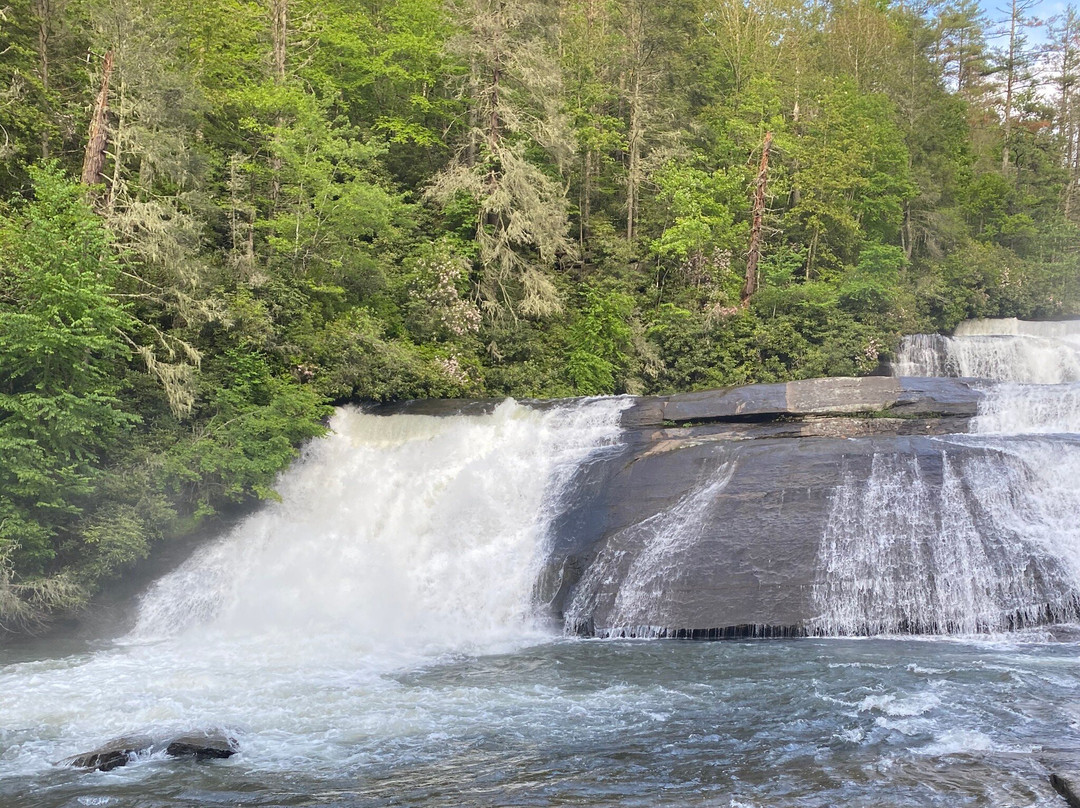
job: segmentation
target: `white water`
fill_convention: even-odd
[[[1035,443],[1013,452],[992,451],[958,460],[950,456],[949,442],[942,441],[939,474],[928,475],[915,455],[876,455],[868,479],[851,476],[836,492],[820,551],[821,579],[816,596],[822,615],[814,628],[826,634],[893,634],[911,631],[960,633],[993,632],[1047,619],[1046,604],[1057,619],[1074,618],[1074,598],[1080,590],[1080,486],[1080,451],[1064,453],[1053,444]]]
[[[0,670],[0,733],[7,751],[0,758],[0,776],[43,769],[61,757],[91,748],[106,738],[136,730],[225,726],[242,733],[246,760],[269,769],[341,766],[351,741],[441,728],[440,709],[403,694],[386,673],[453,655],[511,650],[550,637],[550,630],[531,619],[531,590],[545,553],[546,530],[562,486],[579,463],[597,447],[616,440],[622,402],[608,399],[540,412],[507,401],[486,417],[375,416],[344,408],[332,420],[333,436],[310,444],[301,460],[280,480],[281,503],[268,506],[156,584],[142,600],[136,628],[117,646],[86,655],[11,665]]]
[[[976,377],[999,383],[988,384],[970,437],[941,438],[936,454],[875,455],[868,475],[861,479],[853,470],[836,492],[819,555],[821,570],[814,597],[821,613],[816,628],[825,634],[892,633],[907,631],[993,632],[1032,622],[1075,619],[1080,591],[1080,382],[1080,322],[1030,323],[1014,320],[984,320],[963,324],[952,338],[920,334],[906,340],[896,366],[897,374]]]
[[[1006,319],[1002,320],[975,320],[960,325],[952,338],[935,335],[915,335],[905,338],[895,364],[896,375],[976,378],[1033,384],[1056,384],[1080,381],[1080,321],[1037,323]]]
[[[1034,385],[1002,384],[988,391],[980,407],[978,416],[973,420],[972,431],[982,435],[1061,434],[1065,435],[1080,433],[1080,382],[1056,385]]]
[[[607,637],[655,637],[664,630],[665,624],[655,625],[649,621],[663,620],[670,587],[694,563],[693,554],[706,525],[705,520],[716,498],[730,482],[736,470],[736,462],[724,463],[706,480],[669,509],[632,526],[622,533],[608,539],[597,558],[588,568],[576,588],[576,593],[567,610],[567,625],[573,627],[595,610],[592,599],[603,583],[621,579],[609,619],[610,628],[597,629],[598,636]],[[644,547],[640,552],[626,551],[625,547],[635,548]]]

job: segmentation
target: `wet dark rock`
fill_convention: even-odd
[[[1053,788],[1063,797],[1067,804],[1073,808],[1080,808],[1080,774],[1073,773],[1065,774],[1054,773],[1050,775],[1050,781]]]
[[[229,758],[238,751],[238,743],[235,738],[221,731],[199,731],[175,737],[167,743],[165,751],[169,757],[193,757],[199,760]]]
[[[238,741],[230,734],[223,730],[207,730],[199,730],[177,735],[156,736],[140,734],[116,738],[89,752],[73,756],[59,761],[59,765],[90,771],[95,770],[107,772],[125,765],[141,755],[149,755],[164,751],[165,756],[177,758],[194,758],[198,760],[229,758],[239,750]]]
[[[110,740],[101,746],[89,752],[73,756],[60,762],[59,765],[88,770],[109,771],[125,765],[141,753],[149,751],[155,743],[150,736],[136,735],[138,736],[126,736]]]
[[[728,425],[627,432],[625,444],[579,470],[555,525],[549,566],[540,583],[540,594],[569,632],[591,636],[641,636],[704,639],[792,636],[815,633],[818,608],[815,602],[820,544],[829,522],[834,492],[849,479],[869,479],[875,454],[914,458],[924,482],[932,491],[942,487],[944,458],[959,466],[1008,454],[1008,445],[991,448],[960,437],[869,433],[855,438],[808,434],[805,423],[789,425],[744,425],[742,438],[733,440]],[[662,576],[648,585],[658,587],[647,610],[633,626],[620,623],[617,605],[639,560],[652,565],[657,552],[665,552]],[[692,525],[670,549],[660,551],[654,545],[672,511],[710,481],[730,474],[724,485],[704,499]],[[942,626],[911,626],[912,631],[938,631]],[[602,563],[603,574],[588,576],[591,565]],[[1042,582],[1049,592],[1054,581]]]

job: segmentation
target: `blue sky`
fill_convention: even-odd
[[[1047,18],[1059,13],[1064,9],[1067,4],[1064,0],[1037,0],[1031,13],[1040,18]],[[1006,15],[1010,0],[980,0],[979,4],[987,13],[991,19],[1003,19]]]
[[[1037,0],[1028,13],[1044,21],[1062,12],[1070,2],[1080,10],[1080,0]],[[1007,20],[1010,0],[979,0],[980,7],[985,11],[987,18],[993,22]],[[1032,31],[1029,35],[1029,41],[1033,43],[1045,40],[1045,33]]]

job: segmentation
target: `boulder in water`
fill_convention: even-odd
[[[194,730],[178,735],[157,738],[142,734],[118,737],[91,751],[63,759],[57,764],[89,771],[110,771],[127,764],[143,753],[148,755],[164,751],[166,756],[176,758],[193,758],[200,760],[229,758],[239,749],[237,739],[223,729]]]
[[[213,759],[222,759],[230,757],[238,751],[238,744],[235,738],[220,730],[211,730],[188,733],[174,738],[168,742],[165,751],[169,757],[193,757],[198,760]]]
[[[73,756],[61,761],[57,764],[85,770],[95,770],[107,772],[125,765],[141,753],[149,751],[155,743],[150,736],[136,735],[116,738],[91,751]]]

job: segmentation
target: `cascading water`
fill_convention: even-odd
[[[309,445],[300,461],[279,480],[280,503],[268,506],[155,584],[142,600],[134,630],[111,648],[63,660],[11,665],[0,671],[0,776],[43,770],[61,757],[137,729],[224,726],[239,731],[250,761],[271,771],[298,765],[316,769],[341,765],[352,739],[383,736],[389,745],[414,722],[424,723],[428,705],[399,703],[389,673],[455,654],[512,650],[551,636],[550,629],[532,620],[530,596],[545,550],[547,525],[571,472],[595,449],[616,439],[622,401],[601,399],[539,411],[506,401],[489,415],[464,417],[378,416],[342,408],[331,421],[332,436]]]
[[[827,634],[966,633],[1004,630],[1034,623],[1075,618],[1080,580],[1080,529],[1072,515],[1080,511],[1080,487],[1058,475],[1080,473],[1080,453],[1070,453],[1068,470],[1060,467],[1060,450],[1044,443],[1013,453],[990,451],[958,462],[950,457],[947,442],[943,442],[940,475],[928,482],[919,457],[877,455],[869,479],[849,479],[835,494],[820,553],[821,575],[816,594],[822,614],[814,629]]]
[[[1008,320],[968,322],[951,338],[922,335],[906,339],[896,366],[897,375],[957,375],[987,379],[985,394],[970,435],[938,438],[939,451],[932,456],[875,455],[869,475],[861,480],[853,473],[835,493],[819,555],[820,571],[814,594],[820,613],[814,628],[824,634],[868,634],[909,632],[993,632],[1030,624],[1076,619],[1080,602],[1080,383],[1080,322],[1036,323]]]
[[[432,643],[452,649],[520,633],[525,625],[531,589],[544,555],[545,530],[559,488],[587,452],[616,436],[619,402],[595,402],[543,414],[508,402],[486,417],[371,416],[349,409],[339,411],[332,422],[333,438],[312,444],[298,467],[280,481],[281,503],[254,516],[230,537],[199,554],[153,587],[141,604],[132,642],[177,634],[196,626],[198,632],[249,637],[267,632],[334,638],[345,633],[355,642],[378,644],[409,636],[411,645]]]
[[[696,545],[717,495],[727,486],[736,470],[735,462],[720,464],[719,469],[669,509],[628,528],[619,535],[609,538],[604,548],[586,571],[567,610],[566,623],[570,631],[585,625],[595,609],[597,594],[605,582],[619,582],[607,627],[593,627],[593,632],[602,637],[653,637],[662,635],[666,627],[664,610],[671,594],[665,590],[693,565]]]
[[[1003,320],[975,320],[960,324],[953,337],[934,335],[915,335],[905,338],[894,366],[896,376],[965,377],[1034,384],[1055,384],[1080,381],[1080,320],[1039,323],[1007,319]]]

